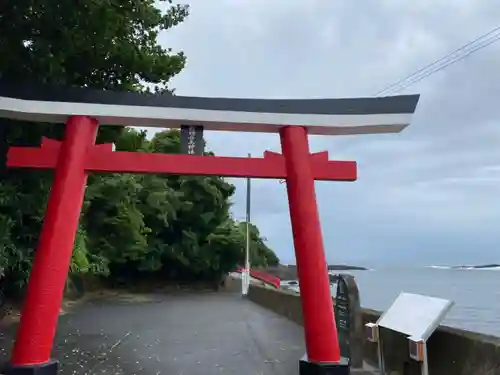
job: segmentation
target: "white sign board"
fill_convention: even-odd
[[[453,302],[448,300],[416,294],[406,293],[401,293],[391,306],[380,318],[377,323],[378,326],[396,331],[412,337],[413,339],[426,341],[441,322],[452,306]]]

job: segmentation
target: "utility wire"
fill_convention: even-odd
[[[492,38],[491,38],[483,42],[482,44],[473,47],[476,47],[468,51],[464,55],[458,56],[453,60],[443,61],[445,62],[434,69],[412,77],[407,82],[403,82],[399,86],[395,87],[384,92],[384,95],[388,95],[403,90],[408,87],[420,81],[429,76],[442,70],[447,67],[464,59],[479,50],[484,48],[493,43],[500,40],[500,34]]]
[[[451,52],[439,59],[421,68],[405,77],[375,93],[374,96],[378,96],[382,94],[386,95],[390,92],[400,91],[405,88],[461,60],[469,56],[473,53],[499,40],[500,38],[500,25],[490,31],[480,36]],[[466,54],[459,55],[460,51],[461,52]],[[410,80],[412,83],[404,82]],[[479,42],[479,46],[475,43]]]
[[[500,30],[500,25],[489,32],[478,37],[459,48],[449,53],[445,56],[440,59],[433,62],[412,73],[396,82],[384,88],[376,93],[375,95],[378,95],[403,82],[417,74],[422,72],[440,63],[445,61],[457,53],[461,51],[474,44],[480,40]]]
[[[389,91],[384,94],[387,95],[395,93],[401,91],[414,84],[444,69],[449,66],[454,64],[466,58],[476,52],[500,40],[500,34],[496,38],[492,38],[485,43],[470,51],[454,60],[450,61],[436,69],[430,71],[425,74],[418,77],[414,77],[413,79],[399,87]]]

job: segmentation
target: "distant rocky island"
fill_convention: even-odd
[[[500,268],[500,264],[486,264],[484,265],[474,265],[476,266],[467,265],[453,266],[450,268],[455,269],[476,269],[495,268]]]
[[[328,265],[328,270],[368,270],[367,268],[359,266],[345,265]]]
[[[279,266],[269,267],[262,270],[266,272],[278,277],[282,280],[293,280],[297,279],[297,273],[295,265],[277,265]],[[328,271],[335,271],[358,270],[367,270],[367,268],[362,267],[358,266],[344,265],[328,265]]]

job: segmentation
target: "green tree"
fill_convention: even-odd
[[[279,259],[276,255],[266,244],[267,239],[261,236],[258,228],[254,224],[250,223],[249,227],[250,237],[250,253],[251,265],[257,267],[262,267],[275,266],[279,264]],[[246,222],[239,222],[238,225],[240,231],[246,235]],[[243,264],[244,256],[240,263]]]
[[[90,222],[86,226],[91,237],[95,237],[102,243],[108,243],[113,237],[111,233],[121,234],[127,231],[124,244],[114,243],[109,246],[98,246],[103,256],[108,257],[114,276],[119,277],[143,276],[147,274],[154,274],[166,278],[190,280],[215,280],[242,262],[245,248],[245,233],[241,224],[233,221],[229,213],[230,199],[234,192],[234,186],[219,177],[156,175],[135,175],[132,180],[127,180],[132,187],[135,183],[139,189],[113,195],[113,190],[103,193],[100,187],[96,186],[102,197],[114,196],[105,202],[93,199],[88,212],[83,217]],[[124,151],[145,151],[176,154],[180,152],[180,139],[178,130],[158,132],[149,142],[143,133],[128,128],[117,143],[117,149]],[[265,266],[276,263],[277,259],[273,252],[264,244],[265,239],[261,238],[258,229],[251,225],[252,260],[256,265]],[[142,214],[144,230],[139,228],[131,229],[129,221],[116,222],[116,210],[126,205],[128,211],[132,206]],[[147,240],[146,252],[132,246],[131,233],[138,234]],[[116,226],[110,227],[106,224],[111,218]],[[94,206],[98,216],[90,215]],[[134,254],[133,258],[125,254]]]
[[[175,53],[159,45],[157,39],[160,33],[182,22],[188,14],[188,7],[183,5],[171,5],[172,1],[162,1],[163,12],[151,0],[135,1],[126,0],[59,2],[43,0],[37,2],[22,0],[6,2],[0,6],[0,55],[0,77],[18,82],[75,85],[107,90],[132,91],[149,91],[152,86],[160,91],[166,90],[169,80],[183,69],[186,59],[182,52]],[[9,282],[22,286],[26,280],[42,222],[48,192],[51,182],[51,173],[20,170],[8,170],[0,183],[0,267],[7,273]],[[2,120],[8,145],[34,146],[39,144],[42,136],[57,138],[62,136],[62,126],[49,124],[33,124]],[[100,130],[98,141],[115,141],[120,135],[122,128],[108,127]],[[109,178],[96,177],[89,180],[89,185],[99,183],[105,187],[115,183],[122,187],[125,182],[110,182]],[[135,228],[141,228],[140,215],[131,209],[131,213],[135,214]],[[134,234],[134,246],[143,246],[144,240]],[[95,239],[87,239],[86,229],[82,227],[80,236],[84,237],[86,242],[94,243]],[[127,207],[122,207],[118,214],[126,216]]]
[[[235,265],[238,259],[239,248],[237,239],[228,238],[229,243],[233,245],[234,261],[232,261],[227,244],[217,242],[217,235],[230,219],[229,212],[230,205],[229,199],[234,192],[234,187],[219,177],[155,175],[143,177],[144,190],[141,195],[143,205],[141,210],[145,216],[145,222],[152,234],[148,237],[149,249],[148,253],[138,267],[144,270],[160,270],[164,276],[175,278],[200,279],[215,278]],[[147,148],[156,153],[180,153],[180,135],[177,130],[156,133]],[[220,262],[227,262],[228,266],[222,266]],[[221,258],[221,252],[226,256]]]
[[[160,46],[157,39],[160,33],[182,22],[188,14],[188,7],[184,5],[169,6],[163,13],[153,0],[132,1],[128,0],[56,2],[45,0],[35,2],[22,0],[14,2],[7,2],[1,7],[0,30],[2,37],[0,41],[0,51],[3,57],[0,62],[0,74],[10,79],[25,79],[29,81],[94,87],[100,89],[125,90],[145,90],[144,82],[166,86],[169,80],[181,71],[185,63],[184,53],[173,53],[170,49]],[[172,0],[159,2],[172,4]]]
[[[245,247],[245,231],[229,214],[234,187],[219,177],[117,174],[98,175],[90,175],[72,258],[71,272],[78,274],[88,273],[112,277],[138,275],[151,275],[179,279],[216,279],[242,261]],[[27,80],[34,83],[83,86],[103,90],[151,92],[157,95],[171,95],[173,90],[168,87],[169,80],[183,69],[186,60],[182,52],[176,53],[157,44],[159,34],[182,22],[188,14],[188,6],[172,5],[172,1],[160,1],[158,9],[152,0],[134,1],[124,0],[61,2],[20,0],[0,6],[0,54],[0,77],[18,82]],[[21,288],[27,279],[45,211],[46,200],[51,183],[51,171],[7,170],[0,182],[0,266],[6,273],[10,287]],[[180,153],[180,132],[173,130],[156,133],[149,141],[146,132],[120,127],[106,127],[99,130],[98,142],[114,142],[118,151],[169,153]],[[3,121],[2,128],[9,145],[38,146],[43,136],[59,139],[63,133],[63,125]],[[254,264],[269,265],[277,261],[276,256],[265,244],[256,227],[252,227],[252,256]]]

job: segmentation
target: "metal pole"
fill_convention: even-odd
[[[245,272],[242,276],[242,281],[243,285],[242,290],[243,295],[247,295],[249,287],[250,279],[250,221],[251,199],[251,179],[247,176],[246,183],[246,238],[245,261]],[[248,157],[251,158],[251,154],[249,152]]]

